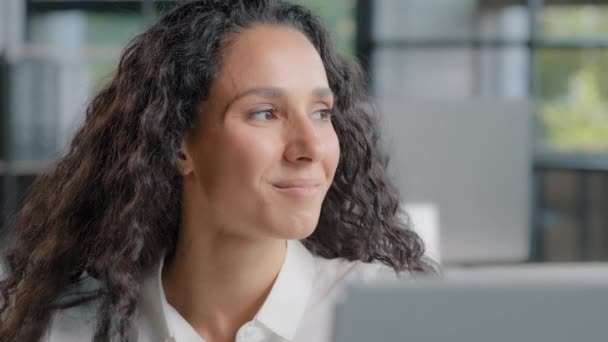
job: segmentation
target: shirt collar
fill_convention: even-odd
[[[315,268],[313,255],[298,240],[289,240],[288,243],[286,257],[283,265],[267,298],[255,318],[278,335],[288,340],[292,340],[307,306],[313,285]]]
[[[284,262],[269,294],[264,303],[253,320],[259,322],[276,334],[287,340],[292,340],[295,335],[298,326],[306,309],[313,286],[315,269],[314,258],[310,252],[297,240],[287,240],[287,250]],[[148,322],[145,326],[153,336],[163,336],[167,339],[172,337],[180,341],[180,336],[195,334],[194,330],[167,301],[162,286],[162,278],[163,258],[153,273],[145,279],[142,288],[142,299],[140,303],[140,307]]]

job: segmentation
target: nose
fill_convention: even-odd
[[[305,115],[292,116],[286,132],[286,143],[284,155],[285,159],[291,162],[316,161],[322,160],[325,148],[321,136],[321,128],[317,122]]]

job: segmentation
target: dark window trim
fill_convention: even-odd
[[[27,5],[26,9],[28,13],[37,12],[42,12],[58,10],[81,10],[104,11],[129,11],[146,12],[152,3],[156,11],[163,11],[171,7],[176,4],[176,0],[89,0],[85,1],[79,0],[27,0]]]
[[[356,5],[356,11],[355,18],[356,24],[355,47],[355,54],[359,62],[370,79],[373,71],[371,69],[372,63],[371,59],[372,57],[372,52],[374,48],[374,42],[372,29],[373,27],[373,11],[374,5],[372,1],[366,0],[357,0]]]
[[[105,11],[142,11],[142,1],[69,1],[63,0],[59,1],[49,0],[29,0],[26,7],[27,13],[52,11],[59,10],[82,10]]]
[[[425,48],[490,48],[513,47],[522,47],[534,49],[601,49],[608,48],[608,39],[536,39],[516,40],[494,39],[458,38],[448,38],[442,39],[433,38],[427,39],[421,38],[419,39],[379,39],[373,40],[367,44],[366,50],[385,49],[408,49],[412,48],[416,49]]]

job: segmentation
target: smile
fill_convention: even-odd
[[[305,198],[310,197],[317,195],[321,188],[321,182],[314,180],[295,180],[291,181],[280,182],[273,184],[273,188],[279,192],[288,196]]]

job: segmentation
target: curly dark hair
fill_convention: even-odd
[[[330,86],[336,100],[332,119],[340,144],[341,154],[334,180],[325,198],[316,230],[303,243],[314,254],[322,257],[385,263],[396,271],[428,271],[430,266],[423,259],[423,243],[403,220],[398,193],[386,174],[387,159],[380,146],[377,119],[370,110],[363,73],[356,63],[340,57],[334,49],[324,25],[305,8],[278,0],[206,0],[187,2],[179,5],[130,42],[123,52],[115,75],[92,100],[86,111],[86,118],[65,153],[36,179],[15,218],[10,245],[5,254],[6,276],[0,283],[0,341],[37,341],[48,328],[52,312],[59,307],[70,307],[91,299],[100,300],[94,341],[126,340],[135,313],[143,275],[158,261],[163,250],[174,252],[181,221],[181,177],[177,167],[182,141],[197,119],[197,105],[208,97],[210,87],[221,66],[223,47],[235,34],[257,23],[284,25],[298,29],[311,41],[322,58]],[[98,291],[72,301],[59,301],[64,293],[91,277],[99,283]]]

